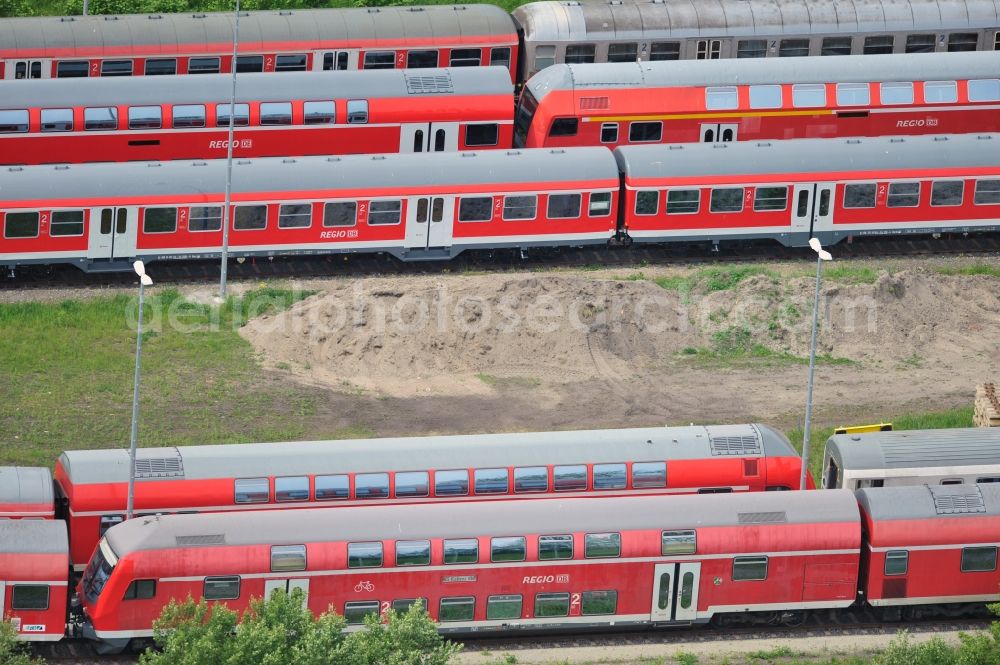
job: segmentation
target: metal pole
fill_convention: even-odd
[[[233,53],[231,65],[231,91],[227,148],[227,172],[225,190],[225,204],[222,217],[223,225],[223,240],[221,257],[219,298],[224,301],[226,296],[227,280],[227,269],[229,246],[230,209],[232,188],[232,173],[234,130],[235,106],[237,78],[237,53],[239,34],[240,0],[236,0],[235,7],[235,22],[233,44]]]
[[[88,15],[88,10],[89,0],[83,0],[83,12],[82,12],[84,16]]]
[[[130,458],[129,481],[126,514],[126,519],[132,519],[134,512],[135,466],[136,457],[139,407],[139,393],[141,370],[142,331],[144,303],[144,285],[140,277],[139,308],[137,324],[137,335],[135,368],[130,447]]]
[[[804,425],[803,438],[800,489],[805,491],[807,481],[809,453],[811,414],[813,397],[814,375],[819,306],[822,258],[817,255],[817,268],[813,317],[807,390],[807,400]]]

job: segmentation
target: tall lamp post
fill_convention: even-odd
[[[126,514],[126,519],[132,519],[134,515],[134,495],[139,404],[139,391],[141,372],[142,331],[144,303],[144,287],[152,285],[152,279],[146,274],[144,265],[141,260],[136,260],[132,266],[139,277],[139,304],[137,324],[137,333],[133,398],[130,445],[130,460],[129,479]]]
[[[800,489],[805,490],[808,472],[811,414],[812,408],[818,321],[820,292],[822,266],[823,262],[832,260],[832,255],[827,251],[823,249],[819,240],[814,237],[809,240],[809,246],[817,253],[817,265],[815,293],[807,388],[807,398],[804,425],[801,470]]]
[[[240,0],[235,0],[235,18],[233,40],[233,52],[231,66],[231,91],[229,113],[227,150],[227,164],[224,207],[222,218],[223,228],[220,273],[219,300],[224,302],[226,297],[229,244],[230,212],[232,189],[232,171],[234,143],[235,104],[237,83],[237,65],[239,37]]]

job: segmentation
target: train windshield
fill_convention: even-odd
[[[102,538],[84,573],[81,584],[82,590],[87,600],[92,603],[96,602],[118,560],[107,541]]]
[[[526,144],[528,131],[532,120],[538,105],[537,101],[529,90],[525,89],[522,93],[515,120],[514,135],[514,146],[518,148],[523,148]]]

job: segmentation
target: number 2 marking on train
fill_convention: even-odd
[[[390,602],[388,601],[384,601],[381,603],[381,607],[380,614],[384,615],[387,614],[390,608]]]
[[[571,596],[571,604],[573,608],[579,608],[581,601],[581,593],[573,593]]]

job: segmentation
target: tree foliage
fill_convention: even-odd
[[[39,658],[35,658],[30,655],[28,648],[28,644],[18,639],[17,631],[8,621],[4,620],[0,622],[0,665],[44,665],[44,661]]]

